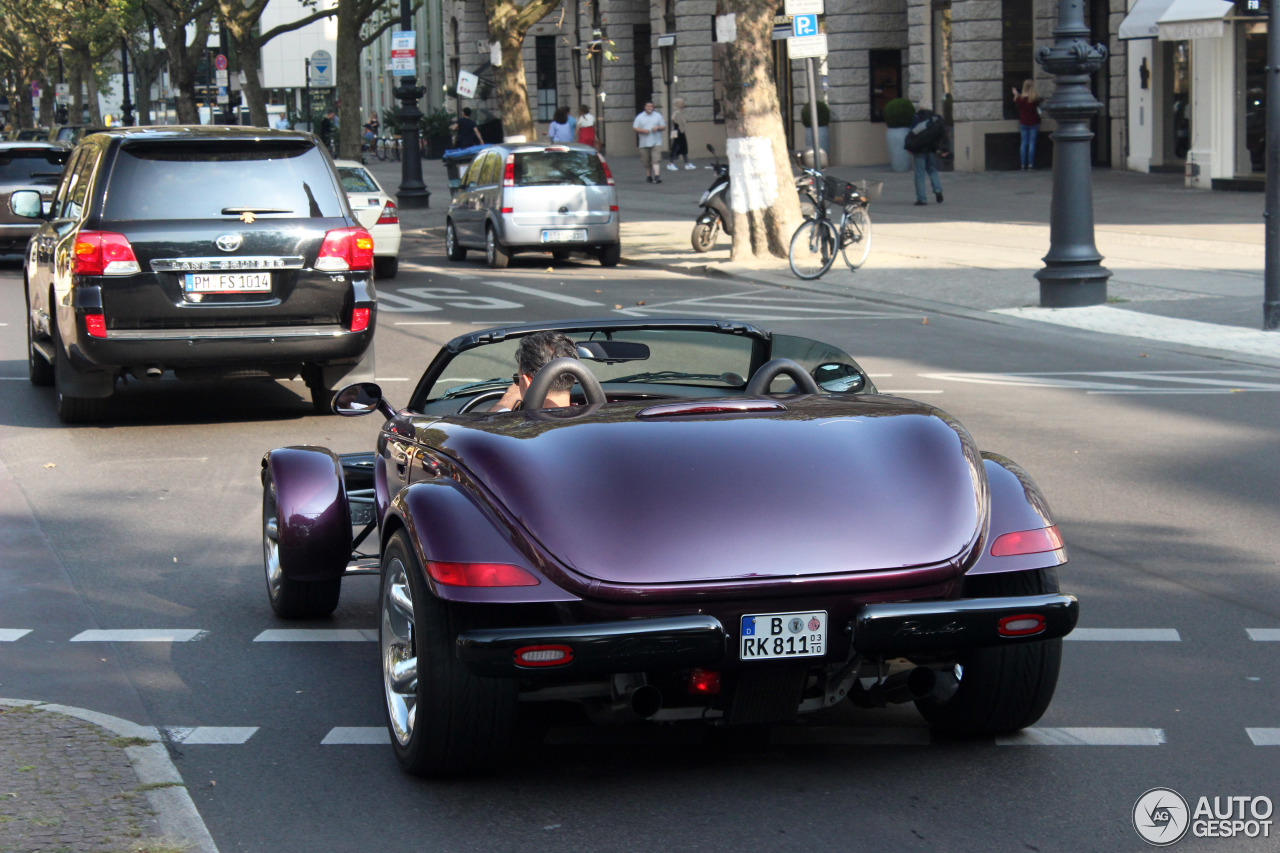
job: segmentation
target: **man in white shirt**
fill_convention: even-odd
[[[661,183],[660,172],[660,149],[663,139],[663,133],[666,129],[665,121],[662,115],[655,110],[653,101],[645,102],[643,112],[637,115],[632,127],[637,134],[641,164],[648,183]]]

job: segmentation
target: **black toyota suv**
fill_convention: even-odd
[[[157,379],[169,370],[179,379],[303,377],[318,411],[327,411],[332,388],[349,380],[372,378],[372,342],[376,315],[372,237],[355,219],[329,156],[310,133],[232,127],[115,128],[85,137],[72,153],[51,203],[32,191],[14,191],[8,204],[14,214],[43,221],[27,248],[25,267],[30,380],[36,385],[55,385],[58,416],[67,423],[99,421],[118,379]]]

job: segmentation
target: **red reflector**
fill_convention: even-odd
[[[688,693],[695,695],[718,695],[721,690],[721,679],[719,671],[703,669],[697,666],[690,673],[688,684]]]
[[[431,577],[439,583],[456,586],[473,587],[500,587],[533,586],[540,584],[538,579],[524,569],[514,565],[497,563],[469,563],[428,561],[427,570]]]
[[[502,207],[499,211],[503,214],[512,214],[515,208],[511,207]]]
[[[571,647],[564,645],[536,645],[517,648],[514,653],[514,660],[517,666],[534,667],[543,667],[564,665],[573,661],[573,653]]]
[[[997,538],[992,545],[990,552],[992,556],[998,557],[1040,553],[1057,550],[1064,547],[1063,541],[1056,525],[1046,528],[1006,533]]]
[[[1020,614],[1002,618],[998,621],[997,628],[999,635],[1011,637],[1019,637],[1037,634],[1045,630],[1046,624],[1044,617],[1038,614]]]
[[[398,224],[398,209],[394,202],[388,201],[383,209],[379,218],[376,223],[377,225],[394,224]]]
[[[619,209],[618,205],[611,205],[610,208],[610,212],[611,212],[615,213],[619,211]]]
[[[82,231],[77,235],[73,248],[74,258],[72,273],[78,275],[112,275],[133,274],[141,270],[128,239],[122,234],[112,232]]]
[[[369,325],[371,313],[371,309],[367,307],[358,307],[353,309],[350,328],[352,332],[360,332],[366,330]]]
[[[105,321],[105,316],[101,314],[90,314],[85,316],[85,324],[88,335],[95,338],[106,338],[107,336]]]
[[[373,268],[373,238],[363,227],[349,227],[327,231],[315,265],[318,270],[333,272],[342,271],[367,271]]]

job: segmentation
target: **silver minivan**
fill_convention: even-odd
[[[505,268],[512,253],[533,251],[550,252],[559,260],[577,250],[598,258],[603,266],[616,266],[620,257],[619,218],[616,189],[605,159],[592,146],[575,144],[510,143],[485,147],[476,156],[460,179],[458,190],[451,200],[446,219],[446,250],[451,261],[464,261],[468,249],[484,249],[489,267]]]

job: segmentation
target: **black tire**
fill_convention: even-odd
[[[612,243],[601,247],[598,257],[602,267],[614,267],[618,265],[621,255],[621,250],[620,243]]]
[[[467,249],[458,242],[455,228],[453,223],[450,219],[446,224],[445,242],[446,248],[446,253],[449,260],[457,262],[465,260],[467,253]]]
[[[101,422],[106,416],[109,397],[97,398],[89,398],[72,396],[64,391],[64,383],[75,371],[64,351],[60,337],[55,324],[52,344],[55,351],[54,380],[56,413],[61,422],[67,424],[88,424]]]
[[[384,706],[392,748],[401,767],[412,775],[434,777],[473,774],[491,768],[509,752],[517,717],[517,696],[515,680],[477,677],[459,661],[453,649],[459,632],[482,624],[474,610],[433,597],[404,530],[393,535],[384,551],[379,606],[379,639],[383,672]]]
[[[838,236],[835,225],[825,218],[804,221],[796,231],[791,241],[789,252],[789,261],[792,272],[798,277],[805,280],[817,279],[828,271],[833,263],[838,250]]]
[[[865,262],[871,249],[872,231],[872,224],[869,212],[865,206],[860,206],[851,211],[841,230],[841,252],[848,267],[852,270],[860,268]]]
[[[314,413],[322,415],[333,414],[332,403],[336,390],[327,388],[322,384],[314,384],[309,386],[310,397]]]
[[[915,704],[931,728],[957,737],[986,737],[1014,732],[1034,724],[1045,712],[1055,692],[1062,655],[1062,639],[980,649],[964,654],[959,660],[962,676],[956,693],[943,704],[923,699]],[[1053,568],[979,576],[970,579],[965,588],[966,597],[999,597],[1056,593],[1059,589],[1056,574]]]
[[[34,346],[35,335],[31,320],[30,312],[28,309],[27,332],[29,367],[29,380],[32,385],[38,387],[48,387],[54,384],[55,369],[53,364],[46,360]]]
[[[274,534],[278,527],[278,516],[275,484],[269,472],[264,477],[262,518],[263,532],[264,569],[269,602],[275,614],[284,619],[309,619],[330,616],[338,606],[341,590],[341,577],[330,580],[305,582],[287,578],[281,569],[279,548]]]
[[[398,270],[398,257],[390,256],[384,256],[382,257],[375,257],[375,277],[385,279],[392,279],[396,277]]]
[[[490,226],[486,228],[486,261],[489,267],[495,269],[503,269],[508,266],[510,259],[510,254],[498,237],[494,228]]]
[[[709,251],[715,246],[719,228],[718,219],[709,223],[700,221],[695,224],[691,237],[691,245],[695,252],[704,253]]]

